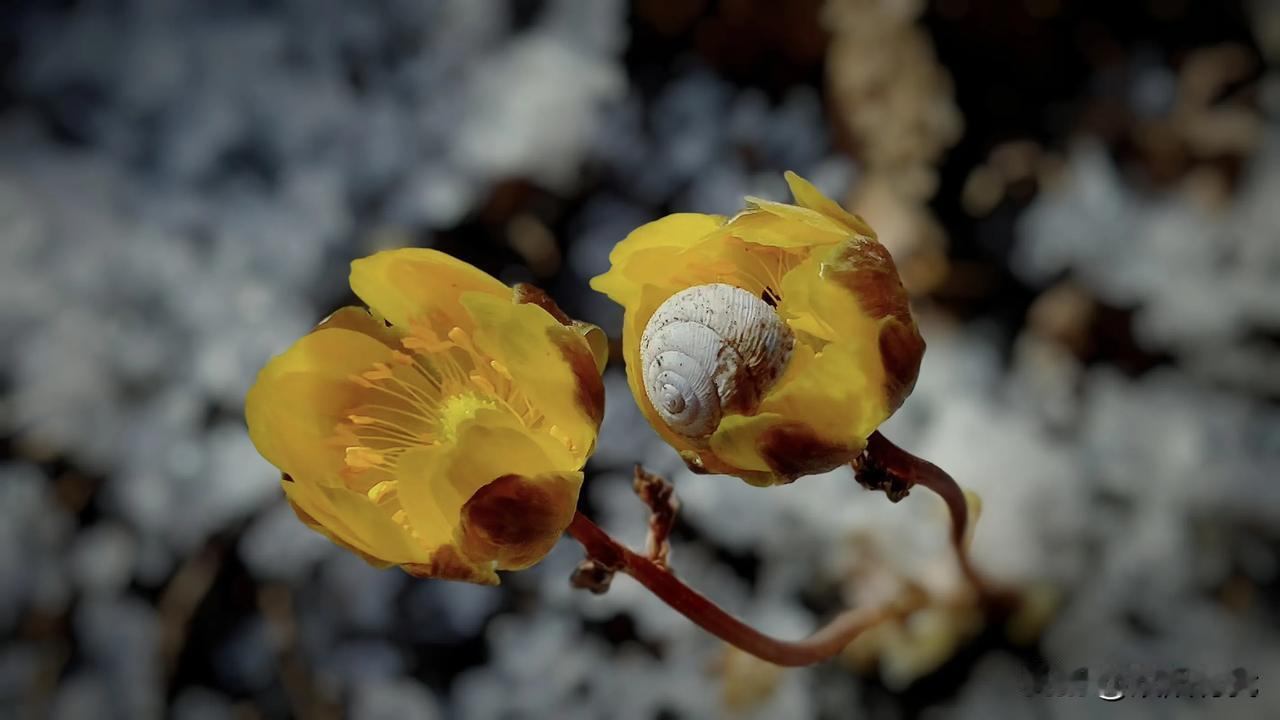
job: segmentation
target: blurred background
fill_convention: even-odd
[[[1261,0],[1111,2],[920,0],[512,0],[254,1],[71,0],[0,5],[0,716],[68,718],[703,718],[1280,717],[1280,405],[1280,4]],[[586,286],[628,230],[671,211],[734,212],[745,193],[785,199],[782,170],[796,170],[867,218],[896,256],[929,344],[918,387],[885,434],[947,469],[985,500],[973,547],[979,568],[1022,593],[1031,609],[1012,624],[985,625],[956,575],[941,502],[920,492],[894,505],[838,472],[763,491],[729,478],[691,477],[634,410],[620,365],[607,371],[608,412],[583,499],[597,520],[634,545],[644,541],[644,510],[630,494],[630,466],[638,461],[673,479],[684,502],[672,555],[678,573],[738,614],[777,634],[798,637],[841,608],[913,591],[928,601],[908,622],[879,629],[830,664],[784,673],[734,655],[621,577],[603,598],[571,591],[566,578],[582,554],[567,540],[535,570],[506,576],[498,589],[410,579],[398,570],[377,571],[306,530],[284,503],[275,474],[247,441],[240,404],[259,367],[334,308],[355,301],[346,286],[347,262],[383,247],[436,246],[503,278],[542,285],[572,314],[619,334],[620,310]],[[1257,674],[1257,698],[1100,701],[1091,687],[1110,668]],[[1090,672],[1090,698],[1026,697],[1035,670]]]

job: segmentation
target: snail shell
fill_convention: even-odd
[[[794,334],[769,303],[747,291],[724,283],[693,286],[671,296],[653,313],[642,335],[640,347],[644,385],[648,399],[666,424],[677,434],[698,441],[713,434],[726,411],[750,415],[787,366],[794,344]]]

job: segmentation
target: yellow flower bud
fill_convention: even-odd
[[[735,217],[677,213],[640,227],[617,245],[610,255],[611,269],[590,284],[624,307],[623,347],[631,391],[650,422],[695,471],[735,475],[757,486],[789,482],[802,475],[824,472],[852,461],[863,449],[867,437],[899,407],[914,386],[924,348],[893,260],[870,227],[793,173],[786,174],[796,205],[747,198],[747,207]],[[684,300],[692,288],[708,287],[703,305],[693,304],[689,317],[716,332],[768,333],[767,342],[740,337],[706,352],[708,331],[684,333],[717,365],[700,381],[687,383],[690,392],[723,397],[678,397],[679,383],[645,378],[663,367],[676,373],[697,362],[684,356],[661,367],[660,353],[647,346],[648,360],[642,360],[642,340],[651,322],[674,323],[670,300]],[[649,397],[660,384],[665,412],[702,412],[692,430],[667,423]],[[772,306],[779,329],[761,325],[759,303],[724,289],[725,284],[742,290]],[[706,319],[717,313],[738,313],[741,306],[751,317]],[[738,391],[735,384],[756,383],[748,392]],[[779,364],[759,369],[752,362]]]
[[[496,570],[522,569],[536,563],[549,551],[572,519],[583,476],[581,470],[594,445],[603,410],[603,335],[596,327],[568,320],[543,293],[523,285],[514,290],[468,264],[431,249],[404,249],[383,252],[352,262],[351,287],[371,309],[343,307],[263,368],[247,397],[245,412],[251,438],[260,453],[283,472],[282,488],[296,513],[307,525],[377,566],[399,565],[413,575],[497,584]]]

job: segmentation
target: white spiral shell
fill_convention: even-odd
[[[726,412],[750,414],[786,368],[794,346],[794,334],[769,303],[742,288],[720,283],[690,287],[668,298],[652,315],[642,335],[640,349],[644,385],[648,399],[666,424],[676,433],[694,440],[707,439],[715,430]]]

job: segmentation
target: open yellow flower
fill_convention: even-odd
[[[583,476],[580,470],[593,449],[603,410],[602,371],[606,346],[598,328],[568,320],[542,292],[528,286],[509,287],[466,263],[431,249],[385,251],[351,263],[352,290],[372,308],[344,307],[265,366],[247,397],[245,412],[251,438],[261,454],[283,472],[282,487],[301,521],[378,566],[399,565],[413,575],[497,584],[496,570],[524,569],[548,553],[572,518]]]
[[[784,483],[803,475],[824,472],[854,460],[864,447],[866,438],[899,407],[915,383],[924,347],[891,256],[862,219],[846,211],[796,174],[786,174],[796,205],[747,198],[747,208],[733,218],[699,214],[674,214],[640,227],[617,245],[610,255],[611,269],[590,283],[625,308],[623,345],[630,387],[647,419],[696,471],[735,475],[757,486]],[[776,375],[759,382],[762,392],[717,407],[715,428],[699,438],[673,431],[651,402],[642,366],[641,341],[655,312],[677,293],[712,284],[730,285],[765,301],[785,326],[788,345]],[[697,310],[704,314],[724,311],[714,306]],[[685,410],[683,399],[667,410]]]

